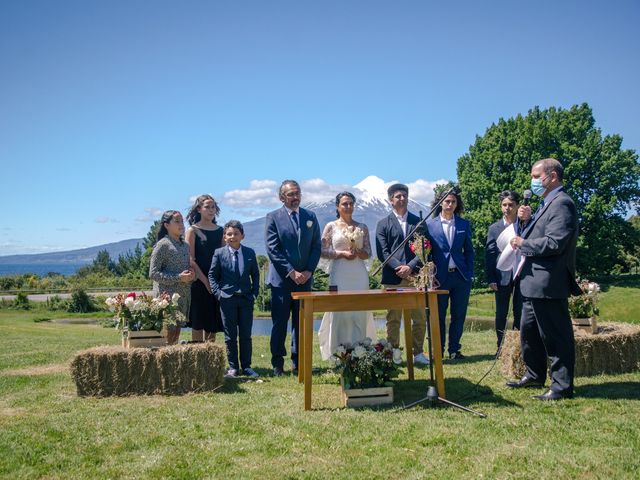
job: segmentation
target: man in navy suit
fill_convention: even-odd
[[[450,291],[448,295],[438,295],[439,316],[441,336],[441,349],[444,350],[446,339],[446,319],[449,302],[451,303],[451,316],[450,320],[448,352],[450,358],[456,360],[466,358],[461,352],[460,340],[462,336],[469,298],[473,273],[474,252],[471,240],[471,227],[470,222],[458,216],[464,209],[459,193],[454,192],[447,195],[434,212],[434,218],[429,219],[426,224],[432,247],[432,255],[436,268],[436,276],[441,289]],[[436,198],[435,203],[440,200]]]
[[[537,161],[531,169],[531,189],[534,194],[543,198],[537,212],[532,216],[530,206],[520,206],[518,213],[519,219],[526,224],[521,236],[514,237],[511,241],[511,247],[520,249],[523,259],[519,268],[519,286],[523,299],[521,326],[521,339],[522,355],[526,368],[526,374],[519,380],[506,383],[509,387],[518,388],[544,385],[547,374],[547,357],[550,361],[551,385],[545,393],[534,398],[545,401],[572,398],[574,385],[575,345],[572,325],[568,308],[568,298],[570,294],[581,294],[575,279],[575,258],[578,233],[577,211],[574,203],[563,187],[563,166],[557,159],[549,158]]]
[[[513,329],[519,329],[522,306],[522,301],[519,290],[515,286],[513,268],[507,271],[497,269],[497,263],[501,252],[498,247],[497,240],[504,230],[511,225],[517,228],[518,223],[517,214],[519,203],[519,193],[509,190],[505,190],[499,194],[500,204],[503,218],[491,225],[488,230],[485,251],[485,270],[489,288],[495,292],[496,311],[495,324],[498,353],[501,347],[511,298],[513,298]]]
[[[403,184],[394,184],[389,187],[387,192],[392,211],[389,215],[378,222],[376,230],[376,248],[378,259],[382,262],[386,261],[392,253],[419,221],[417,216],[408,211],[408,187]],[[389,261],[383,269],[381,282],[385,288],[412,287],[410,276],[418,272],[421,266],[420,260],[410,249],[408,241]],[[429,359],[425,356],[423,351],[426,328],[426,318],[425,313],[421,308],[411,311],[412,321],[413,351],[406,354],[413,354],[415,364],[429,364]],[[399,347],[402,310],[393,309],[388,311],[386,319],[387,338],[394,350],[394,363],[401,363],[401,359]]]
[[[280,186],[279,197],[283,203],[283,207],[266,215],[265,236],[266,248],[270,263],[267,275],[267,283],[271,289],[271,313],[273,325],[270,342],[271,360],[274,376],[283,375],[286,336],[289,318],[291,315],[292,323],[291,356],[293,373],[298,369],[298,345],[299,301],[293,301],[291,291],[311,291],[313,273],[320,259],[321,249],[320,229],[315,213],[300,207],[301,191],[299,184],[293,180],[284,180]]]
[[[251,368],[252,356],[252,346],[251,333],[253,321],[253,308],[255,299],[259,292],[259,270],[254,250],[241,244],[244,234],[243,226],[239,221],[231,220],[224,225],[224,238],[227,244],[223,247],[216,249],[214,253],[208,277],[212,292],[219,301],[224,330],[229,368],[225,377],[230,378],[236,377],[242,366],[242,372],[249,377],[255,378],[259,375]],[[240,361],[238,364],[238,336],[239,338]]]

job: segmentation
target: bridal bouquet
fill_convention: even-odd
[[[391,379],[397,377],[399,373],[398,367],[393,361],[393,348],[386,340],[380,339],[374,344],[368,337],[360,342],[353,344],[340,344],[333,355],[337,370],[341,376],[344,389],[365,388],[372,388],[392,385]]]
[[[359,227],[351,226],[347,226],[342,232],[345,238],[346,238],[350,241],[352,250],[361,249],[363,246],[364,238],[364,234],[363,230]]]
[[[107,298],[105,302],[111,311],[115,312],[114,321],[115,327],[121,330],[127,329],[130,331],[153,330],[160,332],[164,326],[174,326],[184,320],[184,315],[178,308],[179,294],[175,293],[171,296],[165,292],[156,298],[149,297],[143,293],[139,294],[132,292],[126,295],[122,294]]]

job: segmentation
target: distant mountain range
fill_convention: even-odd
[[[59,252],[35,254],[0,256],[0,265],[12,265],[31,266],[46,265],[53,268],[47,271],[56,271],[55,265],[72,265],[81,266],[92,262],[100,250],[107,250],[111,258],[115,260],[121,255],[134,250],[139,243],[142,247],[143,239],[130,239],[117,242],[81,249]],[[377,222],[391,211],[387,196],[385,183],[379,177],[371,176],[354,186],[352,190],[357,200],[354,215],[354,219],[369,226],[372,247],[375,251],[375,230]],[[244,223],[245,235],[244,244],[254,249],[258,254],[266,255],[264,240],[265,216],[257,219]],[[315,212],[322,230],[327,223],[336,219],[336,209],[334,200],[321,203],[313,203],[303,206]],[[409,200],[409,210],[417,214],[422,210],[426,216],[429,208]]]

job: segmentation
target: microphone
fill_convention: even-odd
[[[524,206],[528,206],[531,198],[532,198],[532,191],[528,189],[525,189],[523,193],[523,204]]]

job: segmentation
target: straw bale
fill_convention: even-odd
[[[136,394],[178,394],[214,390],[222,384],[226,359],[224,349],[221,345],[210,343],[168,346],[156,349],[140,348],[129,349],[118,346],[96,347],[77,353],[71,361],[70,372],[76,384],[78,396],[120,396]]]
[[[580,329],[574,328],[576,351],[575,376],[590,376],[602,374],[610,374],[625,373],[640,370],[640,326],[636,325],[619,323],[602,323],[595,334]],[[504,343],[500,354],[501,370],[504,376],[510,378],[519,378],[526,372],[521,356],[520,340],[518,331],[508,331],[505,336]]]

